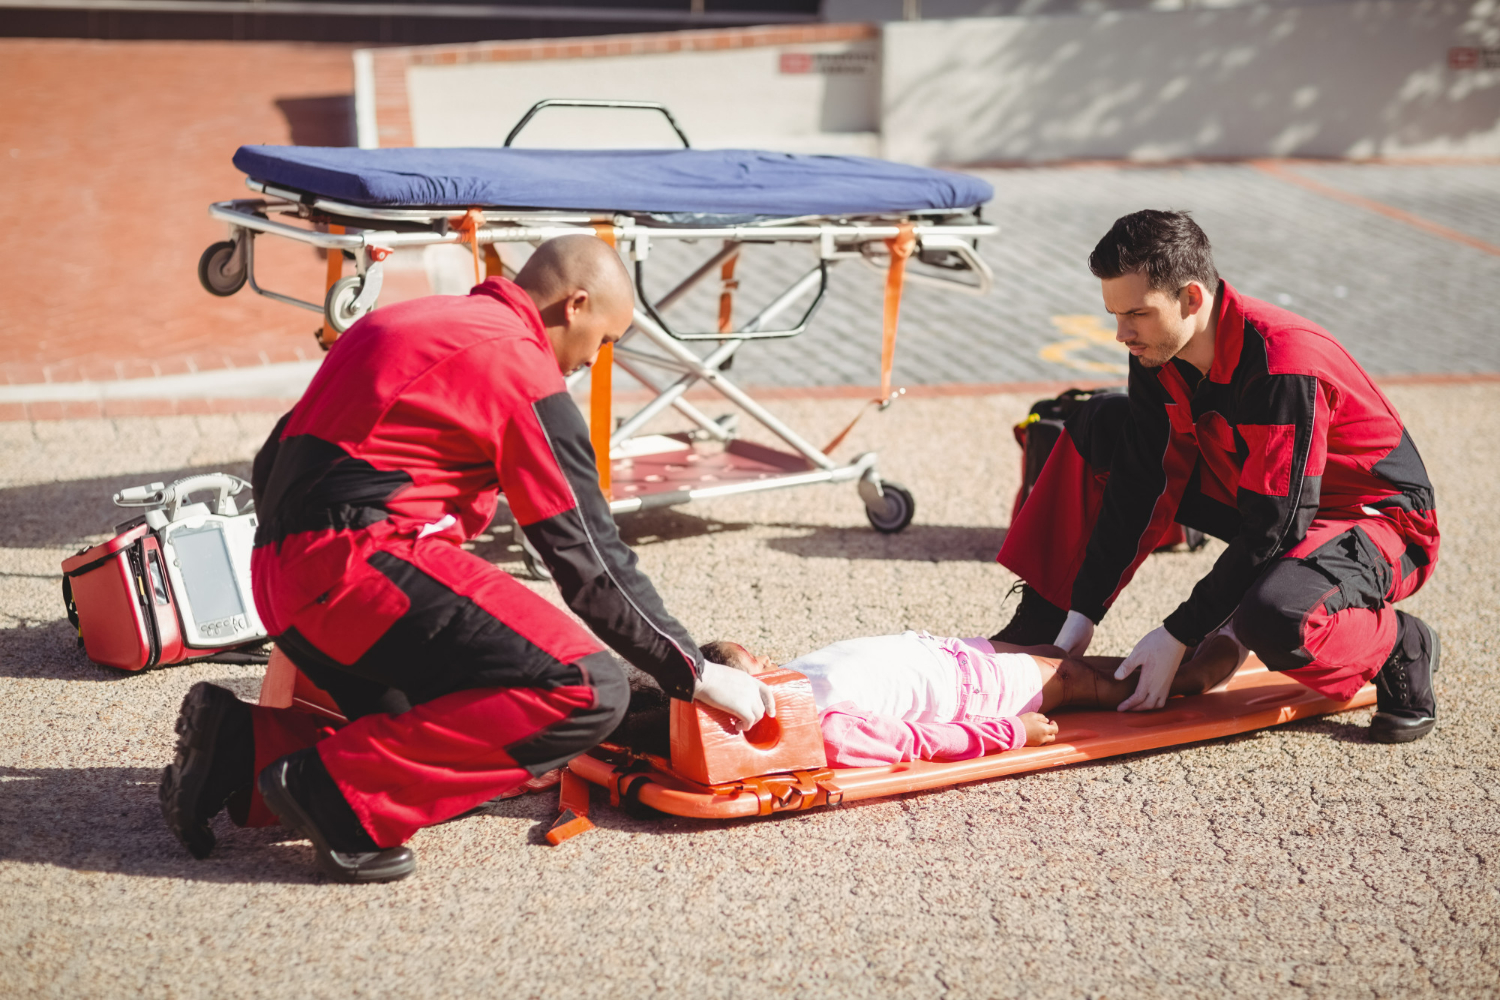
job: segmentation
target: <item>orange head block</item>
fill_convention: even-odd
[[[758,676],[775,692],[777,715],[764,717],[754,728],[740,733],[728,713],[693,702],[673,700],[670,721],[672,768],[687,778],[705,784],[717,784],[765,774],[826,767],[826,757],[811,685],[805,676],[790,669],[778,669]]]

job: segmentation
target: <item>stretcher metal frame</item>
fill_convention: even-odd
[[[619,343],[603,351],[592,376],[591,428],[603,486],[615,514],[771,489],[855,481],[873,527],[884,532],[900,531],[910,522],[915,503],[908,491],[879,477],[874,451],[841,463],[803,437],[727,377],[724,370],[747,341],[791,338],[806,332],[827,293],[830,268],[851,259],[897,275],[887,286],[882,409],[900,393],[889,391],[889,371],[902,278],[969,294],[987,295],[994,275],[977,250],[978,239],[999,231],[981,219],[979,206],[860,217],[805,216],[725,225],[682,226],[642,213],[516,210],[499,207],[474,208],[458,219],[454,208],[390,208],[353,205],[247,177],[246,185],[262,197],[214,203],[208,214],[229,227],[229,240],[209,247],[200,262],[200,278],[211,293],[228,296],[247,283],[256,294],[324,316],[319,341],[324,347],[376,305],[383,282],[383,260],[398,249],[450,244],[469,244],[490,275],[501,271],[496,243],[530,243],[576,234],[595,234],[630,255],[638,294],[633,325]],[[613,496],[610,487],[610,459],[629,460],[632,442],[649,421],[670,406],[696,426],[690,437],[736,447],[734,422],[710,417],[684,395],[700,382],[731,402],[792,449],[794,461],[751,474],[708,485],[662,480],[649,487],[632,485],[633,496]],[[687,331],[675,329],[664,314],[714,274],[724,277],[724,296],[731,295],[733,265],[745,245],[805,244],[816,248],[819,261],[740,327],[727,327],[728,310],[721,305],[721,330]],[[255,240],[265,235],[325,250],[329,256],[327,294],[321,304],[261,287],[255,275]],[[722,247],[654,303],[645,290],[645,277],[653,246],[668,241],[718,241]],[[656,395],[609,432],[610,369],[615,364]],[[658,110],[676,127],[665,107],[644,102],[554,101],[541,102],[523,118],[506,142],[543,107],[560,105]],[[900,239],[928,269],[908,272],[894,247]],[[787,311],[810,294],[814,297],[796,319],[778,325]],[[342,275],[343,258],[353,258],[354,275]],[[679,435],[684,452],[693,446],[687,435]],[[272,217],[287,216],[302,222],[297,226]],[[530,567],[541,569],[533,553],[527,553]],[[571,389],[586,372],[568,378]],[[709,344],[704,354],[689,345]]]

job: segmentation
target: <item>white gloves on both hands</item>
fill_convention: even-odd
[[[725,712],[734,718],[741,730],[749,730],[765,716],[776,717],[775,695],[770,687],[748,673],[710,661],[705,661],[702,674],[694,693],[694,700]]]

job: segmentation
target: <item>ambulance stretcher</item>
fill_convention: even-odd
[[[1347,701],[1331,700],[1260,664],[1253,656],[1226,683],[1204,695],[1172,698],[1163,709],[1151,712],[1086,711],[1056,713],[1059,732],[1055,742],[957,762],[916,761],[864,768],[827,768],[810,683],[801,674],[783,669],[760,676],[776,690],[778,714],[744,733],[736,731],[725,713],[693,703],[671,702],[671,759],[604,744],[573,760],[562,775],[558,818],[546,836],[554,846],[593,827],[588,817],[591,785],[606,788],[613,806],[640,804],[665,814],[700,819],[725,820],[803,811],[1020,774],[1075,763],[1178,746],[1241,734],[1298,720],[1374,705],[1375,687],[1368,684]],[[334,703],[279,652],[272,654],[259,699],[267,707],[296,708],[343,722]]]
[[[215,295],[231,295],[247,284],[258,294],[323,315],[323,347],[378,303],[384,260],[396,249],[466,243],[473,251],[476,281],[503,270],[496,243],[537,243],[561,235],[593,232],[629,254],[638,293],[633,327],[591,370],[590,425],[603,488],[616,514],[774,488],[855,481],[872,526],[883,532],[900,532],[911,520],[915,502],[908,491],[879,477],[873,452],[841,464],[830,456],[849,429],[820,449],[783,422],[723,373],[747,342],[797,337],[807,330],[828,292],[830,267],[857,259],[886,272],[881,389],[873,403],[886,408],[901,392],[890,384],[901,295],[907,278],[970,294],[987,294],[993,274],[977,252],[978,239],[997,231],[981,219],[981,206],[994,195],[991,186],[971,176],[862,158],[692,149],[664,106],[634,102],[544,101],[530,110],[499,149],[241,147],[233,160],[259,198],[214,203],[209,214],[229,226],[229,240],[209,246],[199,262],[200,281]],[[673,150],[550,150],[509,148],[536,111],[558,105],[658,110],[673,125],[685,148]],[[743,324],[731,323],[736,263],[744,246],[814,248],[818,261]],[[255,240],[263,235],[292,240],[329,252],[325,301],[310,302],[261,287],[255,273]],[[670,241],[719,245],[666,294],[654,299],[645,290],[652,250]],[[790,447],[788,452],[739,441],[734,423],[707,415],[684,394],[700,383],[716,391]],[[710,330],[679,330],[667,315],[689,292],[715,275],[722,282],[718,325]],[[656,395],[611,431],[611,368],[616,365]],[[641,434],[647,423],[670,406],[696,425],[691,434]],[[354,274],[344,276],[344,258],[353,258]]]

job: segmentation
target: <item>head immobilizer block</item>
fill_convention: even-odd
[[[693,702],[672,700],[670,719],[672,768],[684,777],[703,784],[716,784],[758,775],[826,767],[826,757],[811,685],[806,676],[784,667],[758,676],[775,694],[777,715],[767,716],[747,732],[739,732],[728,713]]]

